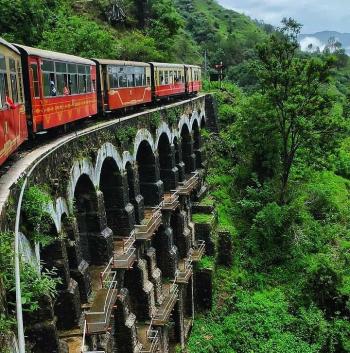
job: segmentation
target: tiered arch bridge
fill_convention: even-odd
[[[211,96],[202,96],[98,124],[79,133],[66,136],[36,150],[19,162],[0,180],[1,230],[11,229],[13,221],[9,215],[16,204],[20,179],[27,176],[29,186],[35,185],[49,190],[52,202],[46,206],[51,217],[50,234],[55,240],[35,253],[48,269],[55,267],[61,280],[56,301],[47,307],[40,309],[40,321],[32,320],[26,327],[29,339],[36,345],[37,352],[71,352],[169,352],[172,345],[184,345],[190,330],[194,313],[196,278],[192,265],[204,254],[204,242],[196,236],[191,218],[192,202],[197,200],[204,191],[203,172],[206,161],[202,146],[201,131],[205,126],[214,127],[215,119]],[[26,229],[26,215],[21,218],[22,229]]]

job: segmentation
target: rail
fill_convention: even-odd
[[[189,257],[191,258],[192,262],[197,262],[201,259],[204,254],[205,250],[205,241],[203,240],[198,240],[194,247],[190,249]]]
[[[179,182],[179,185],[177,190],[180,195],[187,195],[197,186],[199,178],[198,177],[198,172],[196,171],[197,172],[192,172],[193,175],[188,179],[183,182]]]
[[[175,278],[177,283],[188,283],[188,281],[192,274],[193,268],[192,263],[192,259],[190,256],[179,263],[179,267],[176,272],[176,276]]]
[[[179,204],[178,198],[179,200],[179,194],[178,190],[172,190],[168,193],[165,193],[163,197],[162,208],[162,209],[167,210],[173,210],[177,208]]]
[[[83,333],[82,343],[80,352],[83,353],[105,353],[105,351],[99,350],[89,350],[86,346],[85,342],[87,333],[87,324],[86,320],[84,320],[84,324]]]
[[[113,259],[112,257],[106,268],[100,275],[101,285],[102,288],[97,292],[91,307],[91,311],[86,313],[85,314],[85,319],[87,323],[87,333],[92,333],[103,332],[107,331],[107,326],[115,301],[117,297],[117,283],[116,278],[117,272],[112,270]]]
[[[148,219],[146,224],[143,224],[135,225],[135,235],[137,240],[147,240],[152,236],[154,232],[158,227],[161,223],[161,212],[162,204],[161,202],[158,206],[154,207],[151,208],[152,212],[152,216]]]
[[[146,336],[147,340],[151,343],[150,344],[149,348],[145,348],[141,349],[141,353],[155,353],[159,345],[159,331],[152,328],[153,324],[153,318],[152,316],[151,322],[148,329],[147,328]]]
[[[133,246],[136,240],[135,235],[134,229],[130,234],[128,238],[120,240],[115,241],[114,245],[113,260],[113,268],[126,269],[130,268],[136,259],[136,248]]]
[[[167,320],[170,315],[172,309],[177,299],[178,291],[178,286],[176,283],[176,278],[175,278],[168,288],[168,294],[164,293],[165,295],[165,299],[163,303],[165,302],[165,304],[161,305],[158,309],[154,318],[155,324],[163,324]]]

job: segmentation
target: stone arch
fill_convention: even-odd
[[[124,151],[123,154],[123,169],[126,170],[126,167],[127,163],[133,164],[135,160],[133,155],[128,151]]]
[[[115,148],[113,144],[112,144],[108,142],[101,146],[101,147],[98,151],[95,167],[95,175],[97,184],[100,185],[100,180],[102,167],[104,162],[107,158],[114,160],[119,170],[121,171],[124,169],[123,160],[116,148]]]
[[[172,133],[168,125],[164,122],[162,122],[160,126],[157,129],[156,133],[155,148],[156,146],[159,150],[159,143],[160,137],[164,135],[165,134],[168,138],[170,144],[172,141]]]
[[[179,181],[184,181],[185,177],[185,165],[182,158],[181,141],[181,137],[177,136],[174,136],[173,142],[174,150],[175,163],[178,170],[178,173]]]
[[[93,186],[95,187],[97,186],[95,177],[95,173],[94,168],[91,162],[86,158],[83,159],[75,162],[71,169],[70,174],[70,179],[67,192],[69,205],[71,208],[73,205],[74,195],[77,183],[81,176],[83,175],[87,176],[90,180]]]
[[[185,164],[185,174],[189,174],[195,170],[195,155],[193,151],[193,141],[191,133],[189,129],[188,125],[184,124],[182,127],[181,132],[181,143],[182,157]]]
[[[169,191],[175,189],[178,183],[178,170],[175,164],[174,147],[171,142],[171,134],[164,132],[158,137],[157,146],[159,159],[160,173],[160,177],[163,182],[165,191]]]
[[[110,157],[105,158],[101,167],[99,182],[100,189],[103,194],[108,226],[112,229],[114,235],[117,236],[124,237],[129,235],[135,223],[134,211],[133,207],[129,202],[129,194],[128,189],[127,174],[120,169],[121,163],[118,165],[115,159]]]
[[[137,133],[135,138],[134,145],[134,160],[136,160],[137,154],[140,146],[144,141],[148,142],[148,143],[151,148],[152,152],[154,151],[154,146],[155,146],[153,138],[150,132],[146,129],[139,129]]]
[[[160,179],[159,166],[158,156],[154,153],[151,145],[148,140],[142,140],[138,147],[137,151],[135,152],[139,175],[139,181],[141,194],[144,199],[145,205],[150,206],[154,206],[160,203],[162,197],[163,191],[163,184]]]
[[[202,129],[206,127],[206,120],[204,114],[202,114],[200,118],[200,128]]]
[[[77,181],[74,190],[74,203],[78,227],[82,257],[89,263],[99,264],[96,258],[96,251],[98,251],[98,234],[100,230],[100,227],[98,215],[98,202],[96,190],[90,178],[87,174],[82,174]]]
[[[195,123],[196,121],[199,127],[200,125],[200,121],[199,121],[200,119],[197,111],[195,110],[192,114],[190,121],[190,131],[193,132],[193,127]]]
[[[195,163],[196,161],[196,169],[198,169],[202,168],[202,162],[201,147],[201,143],[200,126],[197,119],[196,118],[193,122],[192,128],[193,142],[193,150],[196,158]]]
[[[144,216],[143,210],[143,206],[144,202],[142,195],[140,193],[140,187],[138,177],[138,173],[137,164],[132,161],[128,161],[125,165],[126,176],[127,180],[127,186],[129,201],[133,206],[134,208],[135,223],[140,224]]]
[[[188,126],[187,127],[190,133],[191,131],[191,125],[189,117],[186,115],[182,115],[180,119],[178,125],[178,130],[181,135],[181,131],[182,131],[184,126]]]

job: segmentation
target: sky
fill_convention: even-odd
[[[278,25],[283,17],[292,17],[304,25],[302,32],[306,34],[313,33],[325,30],[329,30],[350,33],[350,0],[260,0],[218,0],[219,3],[225,7],[244,13],[252,18],[262,20],[267,23],[274,25]]]

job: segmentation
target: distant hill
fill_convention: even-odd
[[[343,47],[346,51],[349,56],[350,54],[350,33],[341,33],[334,31],[324,31],[311,34],[303,34],[299,36],[299,40],[302,48],[302,50],[307,50],[309,44],[313,44],[313,47],[318,47],[323,50],[327,43],[330,37],[334,37],[340,42],[341,42]]]

